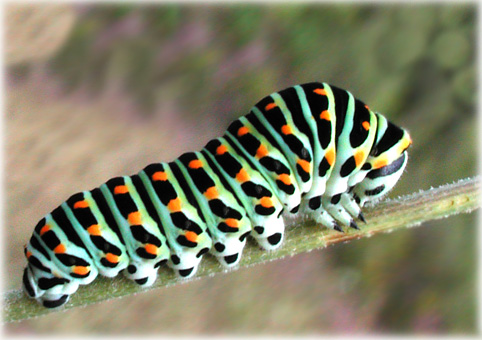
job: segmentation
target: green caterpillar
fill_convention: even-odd
[[[340,224],[358,229],[355,219],[365,220],[360,209],[367,201],[381,198],[397,183],[408,161],[407,150],[412,141],[407,132],[389,122],[381,115],[372,111],[349,92],[327,84],[314,82],[291,87],[265,97],[254,106],[248,114],[234,121],[223,136],[212,140],[201,151],[185,153],[172,162],[151,164],[135,175],[113,178],[98,188],[73,195],[38,223],[25,250],[28,263],[23,276],[23,286],[26,293],[49,308],[61,306],[82,285],[91,283],[98,274],[112,278],[121,272],[140,285],[149,286],[156,280],[158,268],[165,262],[183,278],[194,275],[204,253],[211,252],[224,266],[233,267],[239,262],[248,235],[252,235],[263,249],[274,249],[282,243],[284,232],[283,211],[309,213],[319,224],[341,231]]]

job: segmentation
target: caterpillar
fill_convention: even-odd
[[[79,286],[91,283],[99,275],[113,278],[121,272],[141,286],[150,286],[156,280],[158,268],[165,263],[181,277],[193,277],[204,254],[210,252],[226,267],[238,265],[248,235],[252,236],[263,250],[276,249],[282,242],[285,228],[282,213],[308,213],[318,224],[343,232],[341,225],[359,229],[355,220],[365,221],[361,209],[366,202],[377,200],[393,188],[403,172],[408,160],[407,149],[412,142],[407,131],[387,121],[385,117],[373,111],[349,92],[325,83],[312,82],[287,88],[263,98],[245,115],[232,122],[223,136],[212,140],[200,151],[185,153],[174,161],[149,165],[135,175],[113,178],[93,190],[76,193],[38,222],[24,251],[28,263],[23,274],[23,288],[26,294],[51,309],[65,304]]]

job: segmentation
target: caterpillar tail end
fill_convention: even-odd
[[[70,294],[56,294],[48,293],[38,288],[37,284],[34,280],[33,274],[29,266],[27,266],[24,271],[23,277],[22,281],[23,281],[22,287],[25,293],[30,297],[36,300],[42,305],[47,308],[56,308],[61,306],[65,304],[69,300]]]
[[[49,308],[57,308],[63,305],[69,300],[70,296],[69,294],[57,295],[58,294],[53,295],[45,294],[45,295],[38,299],[37,299],[44,307]]]

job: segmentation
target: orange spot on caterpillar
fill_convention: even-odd
[[[188,166],[192,169],[197,169],[202,168],[203,164],[201,160],[193,160],[189,162]]]
[[[219,145],[221,146],[217,147],[216,152],[217,155],[222,155],[228,151],[227,147],[224,145]],[[239,132],[238,130],[238,134],[239,136]]]
[[[55,247],[53,251],[55,252],[53,253],[60,254],[65,253],[66,249],[65,245],[61,244],[59,244],[59,245]]]
[[[268,153],[268,152],[267,148],[263,145],[261,144],[257,150],[256,153],[256,157],[260,158],[265,157]]]
[[[266,105],[265,110],[268,111],[278,106],[277,105],[276,103],[271,103]]]
[[[178,197],[174,199],[171,199],[167,206],[170,211],[172,212],[176,212],[181,210],[181,201],[179,197]]]
[[[354,156],[356,167],[357,167],[363,163],[365,159],[365,155],[364,151],[360,150],[362,151],[358,151]]]
[[[240,137],[248,133],[249,133],[249,129],[247,127],[243,126],[244,127],[239,128],[237,134]]]
[[[227,225],[232,228],[238,228],[238,221],[235,219],[231,218],[227,218],[225,221],[226,225]]]
[[[89,207],[89,205],[87,201],[83,200],[84,201],[79,201],[74,204],[73,208],[76,209],[81,208],[85,208]]]
[[[211,186],[213,187],[209,187],[204,193],[204,196],[209,200],[217,198],[219,195],[219,194],[215,186]]]
[[[369,112],[370,110],[368,105],[365,105],[365,107]]]
[[[26,254],[27,259],[31,257],[32,255],[33,254],[29,251],[27,251]]]
[[[142,220],[141,215],[139,211],[137,211],[128,214],[128,221],[130,225],[140,225],[142,224]]]
[[[377,161],[373,164],[373,168],[375,169],[378,169],[383,167],[387,165],[388,163],[386,159],[382,159]]]
[[[328,110],[323,110],[325,111],[322,111],[320,115],[320,119],[330,121],[331,119],[330,114]]]
[[[273,207],[273,203],[271,199],[271,198],[265,196],[260,199],[260,203],[264,208],[268,208]]]
[[[107,253],[105,257],[108,262],[113,263],[118,263],[119,261],[119,256],[115,255],[111,253]]]
[[[327,161],[330,166],[334,164],[336,154],[335,153],[334,149],[330,149],[325,153],[325,157]]]
[[[194,232],[190,231],[186,231],[185,236],[188,241],[195,243],[197,241],[198,235]]]
[[[152,180],[155,181],[166,181],[167,179],[167,174],[165,172],[159,171],[157,172],[155,172],[152,176]]]
[[[368,131],[370,127],[370,123],[368,121],[364,121],[362,124],[362,127],[367,131]]]
[[[279,180],[286,185],[290,185],[292,184],[290,176],[287,174],[280,174],[278,177]]]
[[[100,228],[98,224],[94,224],[87,228],[88,233],[93,236],[100,236],[101,234]]]
[[[281,129],[282,133],[286,135],[292,134],[293,132],[292,133],[292,128],[288,125],[283,125]]]
[[[319,88],[312,91],[317,94],[326,96],[326,90]]]
[[[407,136],[402,139],[401,143],[398,147],[398,151],[400,154],[406,150],[412,143],[410,136],[407,135]]]
[[[75,266],[72,270],[72,272],[78,275],[82,275],[83,276],[88,274],[89,272],[89,271],[88,267],[82,266]]]
[[[158,247],[152,244],[146,244],[144,248],[145,248],[146,252],[153,255],[157,255]]]
[[[40,237],[41,236],[45,233],[50,230],[50,225],[47,224],[45,225],[41,228],[39,235],[40,233]]]
[[[127,186],[125,185],[119,185],[114,188],[114,194],[124,194],[128,192],[129,191]]]
[[[299,159],[301,160],[298,160],[297,164],[300,165],[301,168],[307,173],[311,172],[310,171],[310,162],[309,162],[305,160]]]
[[[412,141],[409,135],[408,137],[404,139],[403,147],[404,149],[408,147],[408,146],[412,144]]]
[[[250,177],[246,170],[242,168],[241,169],[238,173],[237,172],[236,178],[238,182],[243,183],[249,180],[250,178]]]

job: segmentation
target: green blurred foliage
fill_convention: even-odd
[[[118,86],[137,103],[137,115],[148,122],[151,116],[164,114],[157,108],[167,99],[179,108],[186,125],[193,125],[211,115],[209,119],[225,126],[234,118],[248,111],[255,102],[270,93],[298,83],[320,80],[347,89],[392,121],[408,129],[413,139],[407,171],[391,196],[406,194],[476,174],[476,75],[475,52],[476,8],[474,4],[362,5],[354,4],[196,5],[189,4],[143,5],[79,5],[79,18],[69,40],[58,54],[48,62],[48,68],[64,85],[65,96],[83,87],[94,97]],[[366,312],[372,322],[366,332],[465,333],[473,334],[476,330],[476,248],[475,215],[469,215],[433,222],[424,227],[355,242],[309,255],[328,266],[315,269],[329,276],[316,282],[322,285],[340,285],[357,296],[358,312]],[[241,296],[234,296],[228,303],[237,306],[218,322],[210,318],[211,332],[241,329],[253,332],[266,330],[249,318],[250,306]],[[322,323],[314,313],[312,323],[303,328],[292,327],[291,331],[319,332],[344,330]],[[292,260],[287,264],[300,267],[285,275],[297,277],[304,263]],[[289,325],[297,307],[289,305],[284,321]],[[255,294],[261,284],[250,288],[255,301],[263,300],[261,293]],[[177,319],[169,321],[167,331],[176,332]],[[310,278],[301,283],[310,295]],[[171,298],[169,308],[175,308],[176,298]],[[229,328],[234,319],[239,324]],[[16,71],[26,72],[24,65]],[[274,325],[266,331],[280,329]]]
[[[115,84],[120,86],[139,103],[139,115],[150,115],[165,95],[176,102],[186,114],[186,120],[202,119],[206,112],[222,114],[226,122],[244,112],[262,96],[293,84],[316,80],[326,81],[348,89],[395,122],[400,122],[411,131],[415,144],[412,156],[426,162],[438,151],[426,152],[435,143],[457,140],[466,133],[461,126],[468,119],[474,119],[475,91],[474,27],[475,19],[472,5],[357,5],[262,5],[252,6],[176,5],[163,6],[101,5],[86,8],[69,41],[51,62],[51,69],[63,79],[66,91],[83,87],[96,94]],[[470,166],[453,178],[468,176],[475,171],[475,156],[468,152]],[[468,133],[467,142],[474,148],[475,133]],[[441,184],[451,178],[442,176],[431,184]],[[417,181],[411,189],[423,187],[423,183]],[[221,102],[228,102],[223,111],[218,110]],[[428,169],[435,168],[432,163],[421,167]]]

